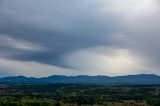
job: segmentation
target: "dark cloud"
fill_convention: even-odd
[[[71,0],[66,3],[71,6],[64,7],[67,6],[62,7],[60,6],[64,5],[64,1],[58,1],[60,2],[55,1],[51,1],[45,2],[44,7],[45,5],[44,10],[48,5],[48,4],[52,3],[53,5],[50,11],[55,11],[51,14],[48,14],[47,18],[50,19],[45,24],[47,25],[43,26],[43,22],[41,23],[37,23],[37,25],[32,24],[32,21],[34,21],[34,18],[37,18],[37,20],[43,19],[43,15],[44,15],[48,12],[44,11],[39,11],[42,10],[41,7],[43,1],[35,3],[36,2],[30,2],[24,5],[25,1],[22,2],[17,0],[17,5],[14,1],[15,6],[19,5],[23,5],[27,7],[31,6],[31,8],[36,7],[33,11],[35,11],[33,15],[32,9],[26,10],[26,8],[14,7],[9,7],[8,11],[6,6],[5,8],[8,13],[0,12],[2,16],[0,19],[1,25],[0,30],[1,34],[7,35],[14,38],[15,39],[20,39],[39,44],[43,45],[51,49],[49,52],[41,52],[37,54],[37,52],[33,53],[34,52],[25,52],[27,51],[9,49],[10,53],[9,52],[10,58],[12,58],[22,60],[31,60],[43,62],[50,64],[58,65],[57,64],[59,56],[60,57],[66,53],[71,51],[77,49],[92,47],[100,45],[111,45],[115,42],[111,40],[114,38],[115,30],[118,30],[111,16],[106,17],[105,21],[100,19],[102,19],[98,14],[93,12],[95,11],[94,6],[91,5],[90,8],[86,7],[88,12],[84,13],[82,13],[86,11],[84,9],[80,10],[82,5],[79,5]],[[72,18],[69,23],[62,23],[58,20],[60,25],[61,23],[60,29],[56,29],[54,24],[50,18],[51,17],[54,19],[59,12],[61,12],[59,13],[65,17],[58,17],[66,21],[66,17]],[[74,29],[71,29],[67,30],[63,29],[63,24],[65,24],[64,26],[70,27]],[[23,22],[24,20],[31,21],[29,24],[25,22]],[[77,3],[82,3],[87,6],[84,1],[81,1]],[[40,17],[34,17],[36,13],[40,15]],[[61,10],[58,9],[59,7],[54,5],[56,4],[57,4],[59,5]],[[71,9],[78,8],[76,12]],[[67,7],[68,11],[63,10]],[[27,18],[29,17],[33,18],[33,20]],[[21,18],[22,22],[18,20],[16,20]],[[74,4],[78,5],[76,7],[72,4]],[[11,9],[9,8],[14,8],[13,12]],[[40,5],[38,8],[37,5]],[[17,19],[14,18],[17,17]]]
[[[136,54],[143,56],[150,61],[155,61],[149,64],[156,64],[156,68],[159,63],[159,46],[159,28],[159,15],[157,15],[159,11],[159,5],[157,0],[152,1],[152,0],[143,1],[122,0],[123,4],[116,0],[111,1],[100,0],[102,1],[94,0],[93,1],[85,0],[78,1],[72,0],[58,0],[60,1],[52,0],[36,0],[32,1],[18,0],[13,1],[7,0],[0,0],[0,38],[2,43],[0,45],[0,57],[18,61],[28,62],[31,61],[57,66],[64,67],[72,67],[72,65],[67,65],[64,61],[63,57],[67,55],[75,52],[81,50],[87,51],[88,53],[88,48],[95,48],[103,46],[107,48],[116,48],[118,52],[124,49],[130,50]],[[97,50],[103,52],[102,48]],[[109,49],[110,51],[115,50],[113,49]],[[123,57],[121,54],[117,54]],[[98,49],[94,50],[94,52]],[[82,51],[79,53],[83,53]]]

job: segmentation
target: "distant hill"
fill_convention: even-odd
[[[89,76],[85,75],[75,76],[69,76],[55,75],[47,77],[39,78],[28,77],[20,76],[8,77],[0,78],[0,83],[8,83],[12,84],[16,83],[20,84],[25,83],[74,83],[78,84],[82,83],[89,84],[106,84],[113,85],[130,84],[160,84],[160,76],[151,74],[142,74],[138,75],[134,75],[120,76],[115,77],[103,76]]]

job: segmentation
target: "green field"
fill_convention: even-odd
[[[43,85],[37,84],[11,84],[13,85],[5,84],[1,84],[0,87],[0,106],[160,106],[160,85],[134,85],[112,86],[96,85],[76,84],[41,84]]]

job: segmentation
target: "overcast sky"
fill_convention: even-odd
[[[100,75],[115,76],[133,74],[155,74],[160,75],[160,8],[160,4],[159,0],[0,0],[0,77],[21,75],[38,77],[54,75]]]

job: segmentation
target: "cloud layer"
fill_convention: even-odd
[[[72,0],[51,0],[53,1],[47,0],[16,0],[12,1],[8,0],[0,0],[0,64],[0,75],[3,76],[17,75],[38,76],[46,76],[54,74],[75,75],[83,74],[94,75],[108,75],[112,76],[119,75],[136,74],[145,73],[160,74],[159,59],[160,49],[159,45],[160,33],[159,27],[160,27],[159,15],[160,9],[160,5],[158,0],[107,0],[82,0],[78,1]]]

